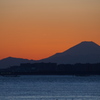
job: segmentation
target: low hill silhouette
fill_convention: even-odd
[[[0,61],[0,68],[7,68],[11,66],[18,66],[22,63],[34,63],[35,61],[36,60],[31,60],[19,58],[10,57],[6,57],[8,58],[5,58],[1,60]]]

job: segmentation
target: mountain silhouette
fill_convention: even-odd
[[[91,41],[86,41],[82,42],[67,50],[61,53],[57,53],[54,55],[48,58],[40,60],[42,61],[40,62],[54,62],[58,64],[68,64],[83,63],[100,63],[100,46],[97,44]]]
[[[83,42],[82,42],[76,45],[65,51],[61,53],[57,53],[54,55],[44,59],[36,61],[37,60],[31,60],[19,58],[9,57],[5,58],[1,60],[0,61],[0,68],[6,68],[12,66],[18,66],[22,63],[32,63],[39,62],[37,63],[42,62],[46,62],[44,63],[50,62],[60,64],[68,64],[83,63],[100,63],[100,46],[97,44],[91,41],[85,41]]]
[[[36,60],[31,60],[19,58],[10,57],[6,57],[8,58],[5,58],[1,60],[0,61],[0,68],[7,68],[11,66],[18,66],[22,63],[34,63],[35,61]]]

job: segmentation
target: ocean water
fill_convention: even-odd
[[[50,75],[52,76],[47,75],[43,76],[39,75],[32,75],[34,76],[29,75],[28,76],[12,77],[6,77],[0,76],[0,100],[100,100],[100,76],[87,76],[83,77],[77,76],[70,76],[64,75],[66,76],[60,75]]]

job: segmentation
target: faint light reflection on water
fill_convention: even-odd
[[[0,100],[100,100],[100,76],[90,76],[86,77],[66,76],[48,76],[42,76],[36,75],[38,76],[29,76],[11,77],[0,77]]]

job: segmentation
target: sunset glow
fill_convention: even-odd
[[[83,41],[93,41],[100,45],[100,0],[0,0],[0,51],[0,59],[10,56],[20,58],[24,58],[37,60],[45,58],[50,56],[58,52],[62,52],[75,45]]]

